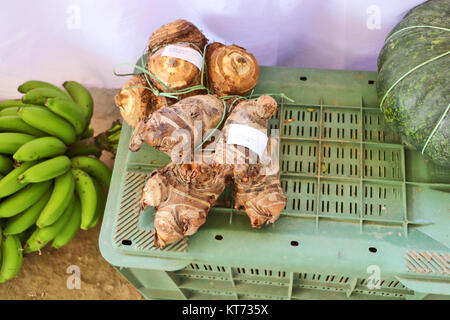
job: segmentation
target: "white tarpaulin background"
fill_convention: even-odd
[[[60,84],[66,80],[76,80],[89,87],[119,88],[125,83],[126,78],[113,76],[113,66],[125,62],[134,63],[145,49],[150,34],[161,25],[179,18],[187,19],[199,27],[210,41],[218,41],[228,44],[236,43],[254,54],[261,65],[337,69],[364,70],[376,71],[376,59],[386,36],[407,11],[424,0],[321,0],[160,0],[156,1],[128,0],[72,0],[68,1],[46,0],[18,0],[14,1],[3,1],[0,15],[0,99],[17,97],[17,86],[28,79],[44,80]]]

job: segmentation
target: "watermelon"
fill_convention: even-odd
[[[377,96],[386,118],[405,144],[423,153],[424,156],[439,165],[450,167],[450,131],[449,127],[450,115],[449,107],[450,101],[450,29],[450,0],[430,0],[411,9],[393,29],[387,37],[378,59]],[[433,28],[423,26],[433,26]]]

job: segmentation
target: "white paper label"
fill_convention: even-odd
[[[258,154],[260,158],[261,158],[264,151],[268,142],[268,138],[266,134],[252,127],[245,125],[235,124],[231,124],[228,131],[227,140],[227,144],[235,144],[243,146],[248,148]]]
[[[169,45],[164,48],[164,49],[161,55],[162,56],[168,56],[184,60],[189,62],[196,66],[201,71],[203,59],[201,54],[196,50],[189,47],[185,47],[173,45]]]

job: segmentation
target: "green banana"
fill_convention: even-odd
[[[21,183],[35,183],[49,180],[54,178],[60,176],[65,173],[70,169],[71,163],[70,159],[67,156],[61,155],[42,162],[35,165],[27,170],[22,174],[18,178]]]
[[[32,126],[51,135],[55,136],[61,139],[66,145],[71,144],[76,141],[76,134],[74,129],[72,125],[49,110],[44,110],[40,108],[32,107],[25,107],[27,108],[22,108],[18,111],[18,115],[27,123]]]
[[[69,146],[68,147],[68,151],[67,149],[66,155],[70,157],[85,155],[93,155],[98,158],[100,158],[102,151],[101,149],[94,145],[89,143],[85,143],[86,141],[84,140],[81,140]]]
[[[23,105],[6,107],[4,109],[0,109],[0,117],[3,116],[9,116],[13,115],[17,116],[18,114],[17,112],[21,109],[19,108],[30,107],[36,107],[41,108],[45,110],[48,109],[45,107],[36,105],[28,104],[21,104]]]
[[[59,233],[57,234],[52,243],[53,248],[59,248],[65,245],[71,241],[77,232],[80,228],[81,222],[81,206],[80,201],[76,195],[74,201],[72,213],[69,219]]]
[[[40,87],[42,88],[36,88],[32,89],[26,93],[22,96],[22,102],[26,104],[31,104],[44,105],[45,101],[49,98],[56,98],[56,97],[64,99],[70,99],[70,97],[64,92],[58,88],[59,89],[49,88],[44,88]]]
[[[50,180],[44,182],[31,184],[27,186],[23,189],[17,192],[11,196],[3,200],[0,204],[0,218],[7,218],[15,215],[27,209],[37,202],[51,186],[52,182]]]
[[[84,86],[77,82],[73,81],[67,81],[63,83],[63,87],[68,91],[73,100],[79,104],[84,112],[87,123],[89,123],[93,113],[93,101],[92,97],[90,93]]]
[[[22,133],[12,132],[8,132],[6,133],[0,133],[0,153],[13,154],[24,144],[34,139],[35,139],[35,137],[31,135]]]
[[[24,144],[14,153],[13,158],[18,162],[30,161],[45,158],[61,155],[65,152],[67,148],[65,144],[59,139],[55,137],[41,137],[43,138],[38,138]]]
[[[28,134],[38,137],[41,137],[46,135],[45,133],[31,126],[25,122],[17,115],[11,115],[9,116],[4,116],[0,117],[0,132],[16,132]]]
[[[95,158],[90,157],[86,156],[78,156],[71,159],[72,167],[80,169],[84,171],[93,177],[97,179],[107,188],[109,188],[111,179],[112,172],[110,168],[103,162]]]
[[[89,125],[80,136],[79,138],[80,140],[89,138],[93,137],[94,133],[94,129],[93,129],[92,125]],[[1,116],[1,111],[0,114]]]
[[[24,162],[18,167],[9,172],[0,182],[0,198],[2,198],[13,194],[19,190],[24,188],[28,184],[21,184],[18,178],[21,174],[37,163],[35,160],[31,162]]]
[[[4,175],[0,173],[0,180],[3,179]]]
[[[50,88],[59,91],[60,93],[65,95],[67,99],[71,99],[67,92],[66,92],[62,89],[48,82],[35,80],[30,80],[22,84],[18,87],[18,91],[21,93],[26,93],[34,89],[39,88]]]
[[[38,228],[36,233],[34,233],[26,243],[24,252],[28,253],[36,251],[40,249],[57,236],[61,231],[70,218],[73,211],[74,195],[73,195],[68,206],[64,210],[60,217],[52,224],[48,226],[42,228]]]
[[[13,235],[9,235],[11,236],[7,236],[2,245],[1,251],[2,253],[2,262],[0,270],[0,283],[7,281],[15,277],[19,273],[23,260],[22,246],[20,241],[18,237]]]
[[[43,228],[52,224],[60,217],[66,207],[67,207],[73,196],[75,187],[75,183],[74,178],[70,170],[64,174],[60,176],[55,179],[54,187],[51,195],[46,205],[42,211],[36,223],[39,228]]]
[[[71,171],[75,180],[75,190],[80,199],[81,205],[81,229],[86,230],[88,229],[88,227],[94,219],[97,207],[97,195],[94,183],[92,178],[85,172],[80,169],[73,168]]]
[[[75,129],[76,135],[81,135],[86,127],[86,119],[82,110],[80,106],[75,102],[70,100],[58,98],[50,98],[45,102],[45,106],[49,108],[53,112],[68,121]]]
[[[13,164],[12,160],[8,157],[0,154],[0,173],[6,174],[10,172],[13,168]]]
[[[20,107],[18,106],[14,106],[12,107],[7,107],[1,110],[0,113],[0,117],[5,116],[17,115],[17,111],[18,111]]]
[[[5,235],[18,234],[23,232],[34,224],[38,218],[42,210],[47,203],[51,194],[52,190],[50,187],[46,192],[36,203],[27,209],[22,213],[11,218],[6,221],[4,232]]]
[[[0,110],[3,110],[5,108],[17,106],[20,106],[24,104],[20,99],[8,99],[10,100],[6,100],[0,101]]]
[[[38,239],[39,234],[40,230],[39,228],[36,228],[29,237],[24,246],[24,250],[23,253],[29,253],[37,251],[43,248],[49,241],[43,242]]]
[[[96,226],[101,217],[103,216],[106,204],[106,196],[103,188],[101,184],[95,179],[91,179],[93,180],[96,191],[97,197],[97,206],[96,210],[95,215],[92,221],[88,226],[87,229],[90,229]]]

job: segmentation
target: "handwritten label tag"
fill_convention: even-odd
[[[228,131],[227,140],[227,144],[235,144],[240,145],[246,147],[255,152],[261,157],[267,145],[268,139],[266,134],[252,127],[245,125],[235,124],[231,124]]]
[[[175,45],[169,45],[164,48],[164,49],[161,55],[162,56],[168,56],[184,60],[189,62],[196,66],[201,71],[203,59],[201,54],[196,50],[192,48],[188,47],[184,47]]]

